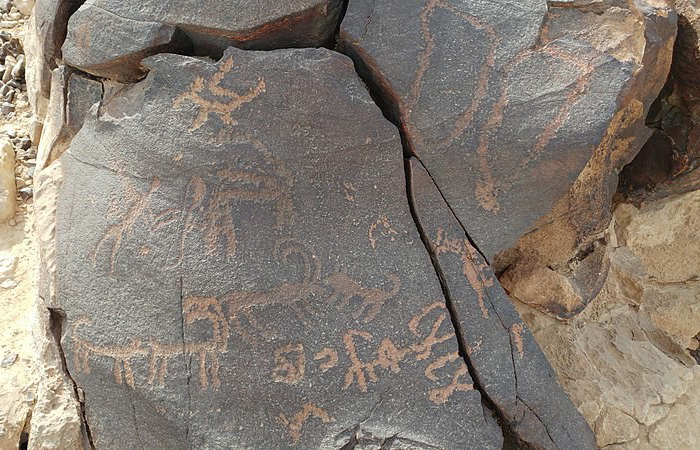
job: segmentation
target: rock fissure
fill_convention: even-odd
[[[73,388],[75,397],[79,403],[84,435],[87,440],[89,445],[92,450],[96,450],[89,423],[87,417],[84,394],[71,374],[68,368],[66,357],[62,344],[63,327],[66,317],[64,313],[58,309],[54,308],[48,308],[49,318],[50,330],[55,342],[56,347],[60,356],[63,371],[71,384]]]

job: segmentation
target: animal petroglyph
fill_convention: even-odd
[[[488,296],[487,288],[493,286],[494,280],[489,275],[489,268],[484,260],[479,264],[474,263],[478,256],[475,249],[471,245],[466,237],[463,238],[451,239],[447,237],[444,229],[439,227],[436,238],[433,243],[433,250],[436,256],[447,253],[456,255],[461,259],[463,270],[463,274],[477,295],[477,299],[483,318],[489,319],[489,312],[486,306],[486,299]]]
[[[79,327],[91,324],[90,318],[78,317],[73,324],[72,338],[75,363],[78,372],[90,374],[89,357],[100,357],[113,359],[115,380],[116,384],[122,384],[125,379],[127,386],[135,388],[135,380],[132,359],[137,358],[148,359],[148,383],[152,384],[156,382],[160,385],[165,384],[169,361],[178,358],[185,360],[187,355],[193,355],[198,359],[200,387],[206,391],[211,379],[211,384],[216,390],[220,385],[219,373],[219,353],[226,353],[229,330],[229,326],[221,309],[220,303],[214,297],[189,297],[184,300],[184,323],[189,326],[198,321],[208,321],[211,325],[212,338],[203,341],[170,343],[160,342],[155,339],[132,339],[128,345],[97,345],[79,336]]]
[[[148,203],[154,194],[161,186],[160,178],[154,177],[145,193],[140,193],[131,187],[125,187],[126,193],[125,197],[130,203],[126,210],[117,223],[108,227],[105,233],[88,255],[95,266],[97,257],[103,246],[110,242],[109,261],[110,273],[114,273],[116,258],[123,242],[124,238],[130,236],[136,223],[140,218],[144,218],[149,223],[154,221],[155,217],[148,206]],[[115,206],[112,203],[111,209]]]
[[[90,374],[90,367],[89,360],[91,356],[96,357],[108,358],[113,360],[113,370],[116,384],[121,384],[125,383],[133,389],[135,385],[134,373],[131,362],[133,358],[144,357],[148,354],[147,349],[143,348],[140,340],[132,339],[130,343],[125,345],[117,345],[107,346],[94,344],[87,340],[80,338],[78,331],[81,326],[86,325],[90,325],[92,322],[88,317],[78,317],[74,322],[72,330],[72,337],[74,360],[77,371],[87,374]]]
[[[309,402],[304,405],[300,411],[290,418],[288,419],[284,413],[281,413],[277,418],[280,423],[287,428],[293,444],[296,445],[300,441],[304,424],[313,417],[320,420],[324,423],[330,423],[336,420],[328,414],[328,413],[318,406],[310,402]]]
[[[398,234],[396,230],[392,227],[387,217],[383,215],[375,222],[370,225],[368,232],[368,236],[371,248],[376,250],[378,240],[376,234],[378,230],[381,235],[388,237],[391,242],[395,241]]]
[[[255,334],[259,334],[267,339],[271,338],[270,332],[256,318],[255,311],[269,306],[282,306],[290,308],[300,322],[308,326],[310,323],[309,318],[314,312],[311,300],[315,298],[323,298],[326,289],[318,282],[320,270],[316,262],[316,256],[302,246],[290,240],[286,240],[277,243],[273,249],[273,253],[280,264],[287,265],[291,263],[292,255],[299,262],[302,270],[301,280],[285,282],[269,290],[259,291],[234,290],[227,293],[221,298],[228,306],[228,317],[236,331],[251,343],[256,343],[257,339],[253,334],[249,333],[241,319],[245,318],[249,326]]]
[[[385,272],[382,274],[391,282],[391,287],[387,290],[365,287],[348,275],[347,271],[342,270],[334,273],[325,278],[324,283],[331,288],[332,292],[331,297],[331,302],[336,303],[338,307],[345,307],[349,305],[352,299],[357,298],[362,301],[353,315],[354,319],[360,319],[364,314],[364,322],[367,323],[372,321],[379,313],[387,300],[396,296],[400,292],[401,284],[400,279],[396,275]]]
[[[305,350],[303,344],[300,343],[296,344],[289,344],[275,350],[274,355],[276,361],[278,365],[272,371],[272,377],[275,382],[282,382],[288,384],[294,384],[302,380],[304,377],[306,365],[306,359]]]
[[[259,79],[256,85],[244,94],[239,94],[232,90],[222,87],[222,83],[234,66],[233,55],[222,62],[217,72],[207,81],[201,76],[196,77],[187,91],[176,98],[173,103],[173,108],[180,109],[185,102],[190,102],[194,104],[198,112],[189,128],[190,132],[197,130],[209,120],[210,115],[218,115],[220,119],[225,125],[232,126],[238,125],[232,114],[243,105],[252,101],[260,95],[265,92],[266,87],[264,79]]]
[[[154,231],[166,227],[172,223],[182,220],[183,226],[180,236],[179,253],[176,261],[171,267],[179,265],[185,254],[186,237],[191,233],[199,231],[204,241],[207,255],[214,255],[222,245],[226,256],[230,258],[235,255],[238,241],[234,217],[240,214],[237,209],[243,202],[265,206],[272,205],[275,219],[275,228],[279,229],[294,222],[295,218],[291,189],[294,183],[291,173],[279,162],[273,156],[262,143],[248,136],[238,135],[231,142],[242,146],[241,154],[249,156],[241,165],[245,168],[233,167],[219,170],[216,174],[217,181],[208,183],[203,178],[196,176],[189,180],[186,190],[186,201],[189,205],[185,210],[171,209],[164,211],[157,216],[153,227]]]

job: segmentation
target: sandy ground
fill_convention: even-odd
[[[38,249],[34,239],[32,198],[25,200],[17,196],[18,205],[15,218],[8,223],[0,225],[0,449],[16,449],[26,437],[22,432],[36,398],[38,379],[35,369],[35,349],[33,345],[31,329],[35,305],[35,291],[36,269],[39,265]],[[15,104],[17,109],[14,115],[0,118],[0,136],[15,133],[20,136],[28,134],[31,113],[24,94]],[[0,27],[0,31],[7,31],[15,37],[23,37],[27,21],[23,19],[12,23],[11,27]],[[27,176],[27,163],[18,159],[15,172],[18,177],[31,184],[31,178]],[[10,25],[4,20],[3,25]]]

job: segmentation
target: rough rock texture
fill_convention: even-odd
[[[552,370],[529,330],[524,324],[484,259],[473,246],[427,172],[415,158],[408,162],[412,200],[422,233],[429,241],[429,247],[442,279],[470,361],[484,391],[499,410],[519,439],[538,448],[593,448],[595,438],[557,384]]]
[[[616,221],[610,275],[602,291],[583,313],[565,324],[550,318],[525,305],[516,303],[525,322],[529,324],[567,391],[596,432],[599,447],[615,444],[614,448],[646,449],[697,448],[700,444],[697,428],[691,425],[700,422],[700,341],[700,270],[698,248],[695,244],[700,214],[700,190],[656,201],[639,209],[629,204],[622,204],[615,211]]]
[[[57,62],[61,57],[60,49],[66,35],[68,19],[83,2],[83,0],[36,0],[34,11],[30,19],[24,42],[27,56],[26,71],[27,89],[36,122],[32,138],[37,142],[41,133],[42,121],[47,114],[47,110],[51,88],[51,71],[57,67]]]
[[[62,343],[71,375],[83,392],[92,441],[98,447],[196,448],[251,447],[339,448],[356,440],[420,448],[501,448],[502,436],[494,418],[485,410],[462,357],[438,279],[412,220],[406,198],[401,145],[397,129],[383,119],[347,58],[327,50],[291,50],[248,52],[230,48],[218,64],[182,56],[162,55],[147,59],[150,76],[111,99],[96,117],[89,118],[60,160],[64,178],[58,196],[56,228],[56,300],[66,318]]]
[[[0,223],[4,223],[13,218],[15,213],[16,203],[15,164],[15,152],[11,141],[5,137],[0,140]]]
[[[570,316],[581,310],[599,290],[605,275],[605,251],[588,251],[609,223],[609,204],[616,185],[616,170],[630,160],[649,136],[642,119],[662,85],[668,69],[675,30],[675,15],[665,3],[629,3],[545,2],[532,1],[510,5],[440,0],[426,0],[409,5],[399,1],[373,2],[369,0],[350,2],[341,30],[341,49],[355,58],[359,70],[373,80],[379,96],[385,97],[390,115],[402,128],[411,151],[422,161],[461,223],[468,223],[470,234],[489,261],[514,245],[521,235],[534,236],[537,246],[526,239],[497,260],[496,269],[509,272],[507,288],[512,289],[546,269],[553,273],[550,292],[521,299],[559,316]],[[550,248],[538,248],[544,234],[549,237]],[[570,262],[575,258],[589,260],[572,268]]]
[[[122,81],[135,80],[143,75],[144,69],[139,62],[145,57],[163,52],[205,54],[220,53],[232,44],[240,48],[265,50],[284,47],[320,46],[330,42],[335,31],[341,7],[341,0],[311,0],[239,2],[224,0],[207,5],[185,0],[138,0],[87,0],[70,19],[63,51],[66,63],[92,74]]]

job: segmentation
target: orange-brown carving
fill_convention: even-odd
[[[273,253],[281,264],[289,264],[292,256],[296,256],[301,263],[302,274],[300,281],[284,282],[272,289],[265,291],[250,291],[240,290],[230,291],[222,297],[222,301],[226,302],[228,306],[228,316],[235,330],[247,340],[252,343],[256,343],[257,339],[254,335],[248,332],[241,319],[245,318],[247,322],[254,332],[270,339],[270,334],[258,321],[254,313],[256,309],[273,306],[282,306],[291,308],[300,322],[310,326],[309,317],[313,312],[312,298],[321,298],[326,291],[317,281],[319,277],[319,268],[317,264],[315,255],[302,246],[286,239],[276,244]]]
[[[336,350],[329,347],[326,347],[314,355],[314,360],[318,361],[325,360],[325,361],[320,363],[319,367],[323,373],[337,366],[338,362],[338,353]]]
[[[107,346],[94,344],[86,340],[79,337],[78,330],[82,325],[87,325],[91,324],[91,320],[86,317],[80,317],[75,320],[72,329],[72,336],[74,359],[76,370],[83,373],[90,374],[90,369],[89,360],[91,356],[103,357],[113,359],[113,370],[116,384],[121,384],[125,381],[128,386],[134,389],[135,383],[134,373],[131,364],[131,359],[139,357],[145,357],[148,353],[147,349],[143,348],[140,340],[132,339],[130,343],[125,345],[115,345]]]
[[[364,331],[353,330],[349,330],[343,337],[345,345],[351,364],[346,373],[343,388],[346,389],[356,382],[361,392],[367,392],[367,382],[376,382],[378,379],[376,368],[379,367],[390,370],[395,373],[400,373],[400,363],[413,351],[408,348],[398,348],[389,338],[384,338],[379,345],[376,358],[367,362],[360,360],[357,351],[355,337],[359,337],[366,342],[371,342],[373,338],[372,334]]]
[[[479,72],[476,90],[469,104],[455,122],[451,131],[446,138],[437,143],[437,148],[443,148],[448,146],[463,134],[469,126],[488,91],[488,79],[494,69],[495,53],[500,44],[500,40],[491,25],[473,16],[462,11],[446,0],[429,0],[421,12],[420,16],[422,37],[425,43],[425,48],[419,57],[418,66],[407,103],[406,114],[410,118],[412,111],[418,110],[417,105],[421,95],[423,78],[430,64],[436,43],[435,38],[430,29],[430,20],[436,9],[441,8],[451,13],[456,17],[472,26],[485,32],[488,42],[488,50],[486,54],[486,59]],[[414,132],[415,139],[419,144],[423,142],[423,137]],[[405,121],[410,124],[410,120]]]
[[[344,183],[344,198],[350,202],[354,202],[355,198],[355,194],[356,190],[355,186],[351,183]]]
[[[302,343],[296,344],[289,344],[275,350],[274,355],[277,365],[272,372],[272,377],[275,382],[281,382],[289,384],[294,384],[302,380],[305,374],[306,362],[306,356],[304,347]]]
[[[435,345],[439,344],[455,337],[453,331],[438,337],[437,334],[447,316],[445,304],[439,301],[423,308],[421,312],[410,320],[408,326],[410,330],[416,337],[421,338],[420,327],[421,322],[433,311],[439,311],[439,315],[435,320],[432,325],[430,333],[421,341],[413,345],[412,348],[416,353],[416,360],[423,360],[427,358],[432,354],[432,350]]]
[[[235,255],[237,247],[236,225],[234,219],[237,205],[242,202],[273,206],[273,210],[276,221],[274,226],[279,229],[294,222],[295,218],[291,193],[293,182],[291,174],[282,164],[277,161],[262,143],[246,135],[238,134],[230,142],[249,147],[250,151],[244,169],[238,168],[223,169],[217,172],[218,181],[209,185],[201,178],[196,176],[191,179],[187,185],[186,200],[189,205],[184,211],[170,209],[159,214],[152,229],[157,230],[177,221],[179,214],[185,216],[180,238],[178,259],[171,267],[179,265],[185,253],[185,240],[189,233],[197,231],[201,232],[208,255],[213,255],[223,244],[226,256],[230,258]]]
[[[521,359],[524,357],[524,345],[522,337],[522,334],[524,330],[524,324],[513,324],[511,328],[512,333],[516,346],[518,350],[518,353]]]
[[[148,208],[147,204],[153,195],[161,186],[161,180],[155,176],[152,180],[148,189],[145,193],[136,193],[134,189],[130,187],[125,196],[127,200],[131,202],[128,208],[117,223],[108,227],[105,233],[93,249],[88,255],[95,266],[97,257],[103,245],[106,245],[108,241],[111,241],[111,247],[109,255],[110,269],[110,273],[114,272],[115,264],[117,255],[120,249],[124,238],[130,235],[135,224],[138,219],[147,214],[146,220],[152,222],[154,219]]]
[[[151,339],[149,343],[150,349],[150,357],[148,381],[151,385],[157,380],[160,385],[164,384],[168,369],[168,361],[175,358],[185,358],[187,354],[197,356],[199,363],[199,377],[201,388],[207,390],[210,378],[213,389],[219,389],[220,381],[218,374],[219,366],[218,354],[227,352],[227,347],[229,332],[229,327],[218,300],[212,297],[187,297],[183,303],[185,324],[186,326],[198,321],[207,321],[211,323],[212,335],[211,339],[196,342],[164,343]],[[207,361],[210,362],[211,367],[207,371]]]
[[[394,242],[396,239],[397,231],[392,227],[386,215],[382,215],[379,219],[370,225],[368,232],[369,241],[372,249],[376,249],[378,240],[375,234],[379,229],[381,235],[389,237],[390,242]]]
[[[368,288],[363,286],[349,275],[347,271],[343,270],[331,274],[325,278],[324,283],[331,288],[332,292],[331,297],[331,303],[337,303],[338,307],[347,307],[353,298],[360,298],[361,302],[353,316],[356,320],[364,316],[364,322],[367,323],[372,321],[377,315],[386,301],[399,293],[401,285],[400,280],[396,275],[389,273],[382,273],[391,283],[391,288],[387,290],[375,288]]]
[[[440,404],[444,404],[453,393],[460,391],[466,392],[473,390],[473,384],[461,382],[460,378],[468,375],[468,369],[464,362],[460,360],[460,363],[453,373],[451,382],[446,386],[438,388],[431,388],[428,393],[429,398],[433,403]]]
[[[189,90],[176,98],[173,103],[173,108],[180,109],[185,102],[191,102],[197,107],[198,113],[189,128],[190,132],[198,129],[208,121],[210,114],[216,114],[225,125],[232,126],[237,125],[237,121],[233,118],[233,113],[244,104],[250,102],[266,91],[264,79],[259,79],[256,85],[243,95],[221,86],[223,80],[233,67],[233,56],[229,56],[220,66],[217,72],[207,81],[201,76],[197,76],[190,86]]]
[[[282,412],[277,418],[280,423],[287,428],[293,444],[294,445],[298,444],[299,440],[301,439],[302,429],[305,423],[312,417],[320,420],[324,423],[330,423],[336,420],[328,414],[328,413],[318,406],[308,401],[302,408],[303,409],[289,419]]]
[[[494,282],[488,271],[489,268],[485,261],[478,264],[475,263],[477,256],[476,250],[472,247],[467,238],[449,239],[443,229],[439,227],[436,238],[433,243],[433,250],[436,256],[445,253],[451,253],[459,256],[462,263],[463,273],[474,290],[477,296],[478,304],[484,318],[489,319],[489,313],[485,301],[488,294],[487,288],[493,286]]]

